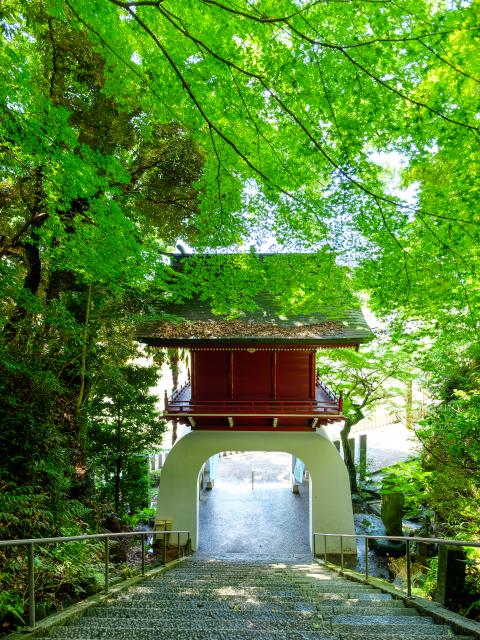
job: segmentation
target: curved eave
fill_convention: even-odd
[[[284,338],[275,337],[267,338],[263,337],[235,338],[212,338],[208,339],[182,338],[167,338],[137,335],[136,339],[141,342],[150,346],[161,347],[198,348],[209,349],[244,347],[250,346],[255,347],[267,346],[272,347],[295,347],[299,346],[307,348],[330,347],[347,347],[354,348],[358,345],[369,342],[374,335],[358,337],[338,337],[328,336],[316,338]]]

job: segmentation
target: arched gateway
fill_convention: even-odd
[[[250,431],[222,432],[211,430],[194,430],[179,440],[172,449],[163,468],[158,498],[158,519],[172,519],[175,528],[192,531],[192,547],[196,550],[198,543],[198,483],[200,468],[207,458],[226,449],[238,451],[283,451],[301,459],[310,471],[309,537],[312,545],[312,532],[354,533],[352,509],[348,478],[345,466],[336,448],[320,430],[309,433]],[[333,553],[339,545],[332,540],[327,548]],[[349,546],[345,540],[345,551],[355,551],[355,544]],[[317,551],[321,551],[323,540],[318,539]]]
[[[161,312],[183,318],[181,322],[162,321],[145,324],[137,332],[138,339],[152,346],[185,348],[190,351],[190,383],[175,391],[167,403],[165,416],[189,425],[192,431],[179,440],[172,449],[162,471],[158,500],[158,519],[172,519],[174,529],[191,530],[194,550],[198,542],[198,477],[202,464],[211,456],[223,450],[250,451],[283,451],[303,460],[310,473],[310,539],[314,532],[352,534],[354,530],[348,475],[339,454],[322,430],[322,425],[342,419],[342,400],[334,395],[316,376],[316,349],[338,347],[353,348],[370,339],[371,334],[360,310],[321,307],[320,311],[304,315],[281,316],[279,303],[271,293],[258,294],[256,311],[233,321],[213,313],[206,302],[197,298],[184,303],[164,307]],[[190,257],[177,256],[172,265],[180,273]],[[255,259],[288,261],[290,255],[260,256]],[[330,539],[328,549],[333,553],[341,551],[339,539]],[[354,539],[345,539],[344,552],[355,552]],[[228,260],[229,256],[204,256],[205,261]],[[304,256],[304,261],[315,260],[316,256]],[[316,550],[323,550],[322,538]],[[330,277],[336,276],[332,267]]]

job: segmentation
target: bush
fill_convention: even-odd
[[[99,591],[103,585],[103,544],[92,541],[71,541],[73,542],[50,545],[35,546],[35,585],[37,618],[42,618],[67,604],[74,602]],[[0,576],[0,615],[3,630],[10,631],[17,626],[26,624],[28,616],[28,570],[27,547],[4,547],[0,553],[0,562],[2,566],[2,572]],[[70,535],[70,532],[61,531],[62,535]]]
[[[161,469],[156,469],[158,470],[151,471],[149,475],[150,487],[153,488],[158,488],[159,486],[161,474]]]
[[[145,508],[137,512],[132,515],[125,515],[123,518],[123,522],[130,527],[134,528],[140,524],[148,524],[151,519],[155,517],[155,509],[151,508]]]
[[[381,494],[401,492],[404,496],[404,511],[403,516],[407,518],[419,517],[425,514],[423,507],[425,500],[425,492],[428,479],[431,473],[425,471],[422,467],[422,462],[420,458],[413,458],[404,462],[398,463],[386,469],[387,473],[383,479]]]

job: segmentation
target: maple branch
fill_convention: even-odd
[[[425,109],[444,120],[450,123],[470,130],[477,134],[480,133],[479,127],[451,118],[434,108],[418,100],[407,95],[389,84],[384,80],[377,76],[366,67],[361,64],[347,52],[345,47],[337,45],[333,45],[320,41],[314,39],[287,22],[289,29],[301,39],[314,45],[339,51],[347,60],[375,82],[385,88],[405,101]]]
[[[455,66],[455,65],[445,58],[441,56],[431,47],[422,41],[422,39],[418,38],[418,42],[438,59],[442,62],[447,65],[451,68],[456,72],[476,82],[476,83],[480,83],[480,80],[471,75]]]
[[[79,22],[84,25],[86,29],[96,36],[108,50],[138,78],[143,86],[147,87],[151,92],[162,104],[174,119],[178,120],[185,128],[191,132],[192,130],[170,107],[160,95],[143,76],[133,65],[119,54],[98,31],[91,26],[85,19],[81,17],[71,5],[69,0],[64,0],[67,6]]]

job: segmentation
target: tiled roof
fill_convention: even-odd
[[[137,339],[150,345],[163,346],[179,346],[192,347],[196,345],[243,344],[306,344],[314,346],[341,345],[354,345],[369,341],[373,337],[360,308],[341,308],[333,306],[320,305],[314,312],[307,314],[284,316],[275,297],[270,292],[263,292],[254,297],[257,308],[254,312],[245,312],[241,317],[231,318],[213,313],[208,302],[197,298],[190,299],[181,304],[156,305],[156,319],[148,320],[137,328],[136,335]],[[171,316],[176,316],[179,321],[173,321]]]

